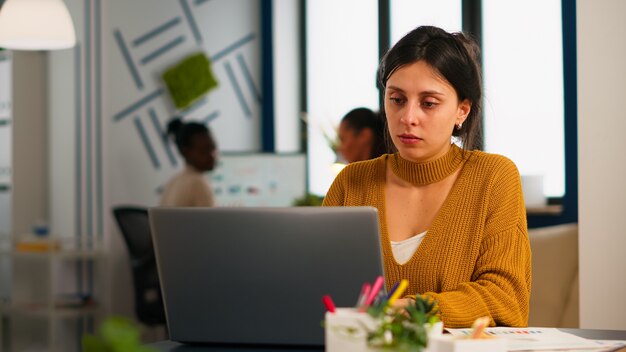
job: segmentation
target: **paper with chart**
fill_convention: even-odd
[[[613,343],[605,341],[599,341],[587,339],[568,333],[559,330],[555,328],[518,328],[497,327],[485,329],[485,334],[496,337],[508,339],[508,351],[548,351],[571,350],[579,352],[586,351],[610,351],[613,347],[620,346],[621,341],[616,341]],[[445,329],[455,336],[467,336],[471,334],[471,329]]]

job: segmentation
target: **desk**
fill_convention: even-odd
[[[155,349],[160,352],[168,351],[169,352],[270,352],[274,351],[285,352],[294,352],[317,351],[324,351],[324,347],[316,348],[293,348],[271,347],[255,347],[251,346],[247,347],[241,346],[236,347],[234,346],[198,346],[181,344],[176,342],[168,341],[159,342],[147,345],[147,346]]]
[[[304,348],[300,349],[296,348],[250,347],[212,346],[190,346],[170,341],[164,341],[147,345],[161,352],[167,351],[172,352],[233,352],[268,352],[272,351],[289,352],[318,351],[323,351],[323,348]],[[585,338],[597,340],[622,340],[626,341],[626,331],[616,330],[572,329],[564,328],[559,330]]]

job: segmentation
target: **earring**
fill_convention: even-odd
[[[456,125],[457,130],[460,130],[462,127],[462,122]]]

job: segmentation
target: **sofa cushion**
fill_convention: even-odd
[[[529,326],[556,327],[578,327],[578,228],[577,224],[564,224],[555,226],[532,229],[528,230],[532,254],[532,288],[530,302]]]

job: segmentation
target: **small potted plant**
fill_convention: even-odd
[[[367,339],[369,347],[376,347],[384,350],[388,349],[396,351],[411,351],[420,352],[427,346],[429,336],[440,333],[443,326],[438,314],[437,303],[435,300],[428,299],[421,296],[416,296],[415,303],[409,305],[404,308],[389,308],[385,303],[373,306],[368,309],[368,314],[373,318],[379,322],[377,329],[368,333]]]
[[[334,313],[326,313],[326,350],[330,352],[349,350],[355,352],[368,351],[403,351],[420,352],[424,351],[428,344],[429,337],[441,334],[443,330],[443,324],[440,320],[438,313],[437,304],[434,300],[417,296],[414,303],[402,308],[389,307],[387,300],[383,300],[371,306],[365,313],[353,308],[340,308]]]

